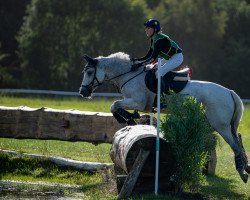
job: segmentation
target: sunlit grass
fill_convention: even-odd
[[[80,186],[76,189],[67,190],[70,194],[71,192],[78,193],[85,197],[87,196],[91,197],[95,193],[97,197],[104,196],[111,196],[106,190],[107,184],[103,178],[104,175],[110,174],[110,170],[105,171],[97,173],[92,173],[81,171],[74,170],[70,168],[65,168],[59,167],[49,161],[40,160],[33,158],[9,156],[4,153],[0,153],[0,178],[6,180],[23,181],[24,183],[29,182],[45,182],[65,184],[71,184]],[[36,187],[36,191],[49,191],[53,190],[48,186],[42,185]],[[23,187],[26,187],[26,189],[33,190],[28,187],[23,184]],[[97,191],[105,191],[105,195]],[[59,190],[59,186],[54,189]],[[65,192],[64,188],[60,189]]]
[[[71,142],[47,140],[23,140],[0,138],[0,148],[19,151],[29,153],[36,153],[46,155],[55,155],[78,160],[102,162],[111,162],[109,155],[110,144],[104,144],[96,146],[89,143],[81,142]],[[250,181],[246,184],[242,182],[235,168],[234,159],[234,155],[228,144],[221,138],[220,143],[217,148],[217,161],[216,176],[207,176],[207,183],[205,183],[201,189],[200,193],[212,199],[250,199]],[[48,107],[58,109],[75,109],[83,111],[95,111],[108,112],[113,100],[100,99],[84,100],[80,98],[59,98],[19,97],[14,97],[0,96],[0,106],[27,106],[36,108],[41,107]],[[103,181],[100,174],[98,175],[91,175],[88,177],[83,178],[82,182],[86,181],[85,188],[81,191],[89,197],[95,196],[99,198],[105,193],[109,193],[107,190],[103,189]],[[240,125],[239,131],[242,135],[243,141],[248,157],[250,157],[250,106],[245,106],[245,109],[242,121]],[[35,179],[31,176],[17,175],[18,174],[4,174],[4,179],[21,180],[19,179],[32,181],[41,179]],[[154,195],[136,198],[139,199],[154,199]],[[171,196],[160,196],[156,199],[171,199]],[[34,171],[34,174],[42,173],[42,169],[39,168]],[[55,178],[47,181],[60,181],[60,178]],[[66,177],[72,175],[66,175],[62,172],[62,180]],[[117,195],[113,192],[109,192],[112,197]],[[72,182],[76,183],[73,177]]]
[[[209,176],[207,179],[207,184],[203,186],[201,192],[213,199],[236,199],[234,200],[243,199],[250,199],[250,183],[245,184],[240,178],[239,174],[235,168],[234,154],[229,145],[220,137],[219,141],[219,145],[217,147],[217,159],[216,176]],[[241,123],[238,131],[242,134],[243,143],[247,154],[250,159],[250,106],[245,106],[245,109]]]
[[[50,97],[42,97],[44,98],[38,97],[20,97],[0,95],[0,106],[7,106],[14,107],[25,106],[33,108],[49,107],[50,108],[65,110],[68,109],[74,109],[82,111],[86,111],[105,112],[110,112],[110,107],[113,101],[113,100],[105,98],[100,98],[86,99],[78,97],[66,97],[62,96]]]
[[[108,153],[112,144],[101,144],[97,145],[97,146],[87,142],[69,142],[65,141],[47,140],[23,139],[0,138],[0,149],[11,150],[15,150],[24,153],[31,153],[43,155],[48,156],[59,156],[71,159],[84,161],[95,162],[112,162]]]

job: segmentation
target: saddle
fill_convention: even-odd
[[[183,90],[187,83],[190,79],[189,74],[190,69],[189,68],[185,68],[185,69],[178,71],[171,71],[167,73],[162,77],[161,84],[161,94],[165,93],[166,94],[170,94],[170,91],[175,91],[173,92],[178,93]],[[158,82],[155,75],[156,70],[154,69],[148,71],[145,77],[145,83],[147,87],[151,92],[156,93],[157,93],[157,88]]]

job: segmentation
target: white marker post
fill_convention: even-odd
[[[159,158],[160,142],[159,138],[160,128],[160,106],[161,88],[161,77],[159,71],[161,70],[159,70],[161,66],[161,60],[162,59],[158,58],[158,79],[157,96],[157,130],[156,147],[156,158],[155,175],[155,195],[158,195],[158,185],[159,167]]]

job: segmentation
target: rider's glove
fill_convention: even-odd
[[[131,71],[135,71],[140,67],[143,65],[140,63],[136,63],[138,64],[133,64],[131,68]]]

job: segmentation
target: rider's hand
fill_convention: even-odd
[[[133,64],[131,68],[131,71],[135,71],[140,67],[143,65],[140,63],[136,63],[138,64]]]

